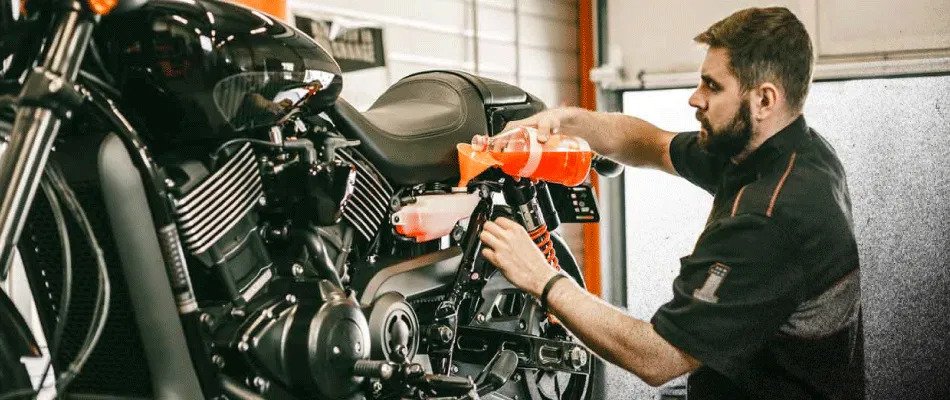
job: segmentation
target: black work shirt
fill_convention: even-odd
[[[713,398],[758,398],[781,399],[840,398],[846,372],[852,367],[858,334],[859,286],[857,248],[853,232],[850,200],[843,168],[830,145],[799,118],[764,143],[739,164],[706,152],[699,146],[696,132],[678,134],[671,143],[670,154],[676,173],[714,195],[713,209],[691,255],[682,258],[680,272],[673,284],[674,298],[658,310],[652,320],[656,331],[670,343],[699,360],[703,364],[688,379],[689,400]]]

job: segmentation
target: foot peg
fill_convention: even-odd
[[[367,360],[358,360],[353,367],[353,375],[358,376],[375,378],[385,381],[393,379],[399,379],[417,388],[429,396],[435,398],[447,397],[465,400],[475,400],[502,387],[516,371],[519,361],[517,354],[510,350],[501,350],[496,354],[479,375],[475,381],[468,377],[431,374],[425,374],[420,365],[407,363],[399,364],[387,361]]]
[[[494,391],[500,388],[509,380],[516,370],[518,365],[518,356],[513,350],[501,350],[496,354],[476,380],[476,391],[480,396]]]

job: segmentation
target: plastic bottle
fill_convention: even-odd
[[[535,128],[522,127],[507,131],[495,136],[477,135],[472,139],[472,147],[475,152],[486,151],[495,159],[502,163],[501,168],[508,175],[557,183],[567,186],[575,186],[583,182],[589,173],[593,154],[588,143],[581,138],[557,134],[551,135],[544,144],[537,141],[538,132]]]
[[[413,238],[417,242],[423,242],[449,235],[457,222],[470,216],[479,201],[478,194],[459,193],[449,194],[422,195],[416,197],[416,201],[403,207],[392,215],[391,221],[397,233],[403,236]]]

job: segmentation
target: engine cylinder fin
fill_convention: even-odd
[[[184,247],[194,254],[201,254],[220,240],[225,234],[242,220],[258,203],[263,194],[262,182],[253,151],[250,144],[245,144],[220,168],[208,176],[188,193],[174,200],[176,218]]]

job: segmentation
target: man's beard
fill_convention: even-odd
[[[747,100],[742,102],[739,109],[730,122],[723,128],[719,130],[713,130],[711,125],[699,111],[696,112],[696,117],[700,122],[707,135],[700,135],[699,140],[699,145],[704,149],[710,153],[730,158],[736,156],[748,146],[752,136],[752,124],[750,108],[750,102]]]

